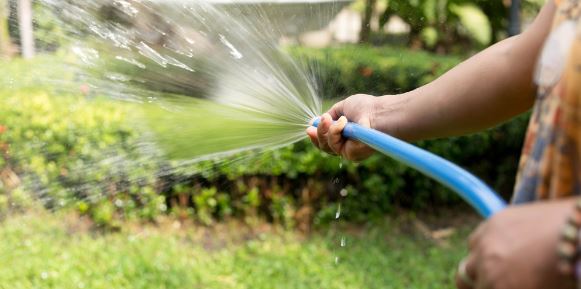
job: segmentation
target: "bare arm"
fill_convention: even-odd
[[[402,95],[381,97],[376,107],[374,115],[371,119],[372,127],[395,135],[403,139],[412,140],[459,135],[487,128],[509,119],[527,110],[533,105],[536,88],[533,82],[533,74],[539,53],[550,30],[555,7],[551,0],[542,10],[535,21],[527,31],[522,34],[503,41],[483,51],[459,65],[435,81],[414,91]]]
[[[501,42],[483,51],[454,68],[430,84],[407,93],[376,98],[368,95],[358,95],[352,96],[334,105],[329,112],[325,114],[317,129],[312,127],[306,131],[314,145],[327,152],[341,155],[346,159],[361,160],[366,158],[374,152],[369,147],[354,141],[344,139],[341,134],[347,120],[382,131],[408,141],[465,134],[488,128],[511,118],[531,108],[533,103],[536,88],[533,81],[533,73],[545,39],[550,31],[553,17],[556,8],[553,1],[549,1],[526,32]],[[342,116],[346,117],[333,125],[333,121]]]

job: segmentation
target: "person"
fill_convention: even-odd
[[[581,224],[581,203],[574,196],[581,193],[581,27],[578,20],[581,15],[581,1],[551,0],[545,4],[533,23],[523,33],[500,42],[470,58],[431,83],[408,93],[386,96],[354,95],[336,104],[322,116],[318,128],[309,127],[307,133],[314,145],[326,152],[354,161],[361,161],[375,152],[361,143],[343,138],[341,133],[348,120],[389,134],[408,141],[467,134],[491,127],[534,108],[524,145],[511,207],[497,214],[479,226],[469,239],[469,254],[459,265],[456,282],[459,289],[478,288],[526,289],[531,288],[574,288],[577,278],[581,278],[581,266],[577,266],[578,237]]]

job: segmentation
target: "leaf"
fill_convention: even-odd
[[[451,12],[459,18],[462,25],[466,30],[470,37],[476,41],[481,45],[486,45],[490,43],[491,39],[491,25],[488,17],[484,14],[482,10],[473,4],[463,4],[459,5],[453,4],[450,7]]]
[[[426,0],[423,6],[423,13],[428,21],[428,23],[432,24],[436,22],[437,21],[436,12],[437,11],[436,4],[436,0]]]
[[[436,29],[432,27],[426,27],[426,28],[422,30],[421,35],[422,39],[427,46],[431,48],[435,46],[438,40],[438,33]]]

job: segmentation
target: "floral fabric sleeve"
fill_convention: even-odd
[[[521,157],[513,201],[515,203],[523,203],[543,199],[561,198],[581,194],[581,36],[581,26],[579,20],[581,13],[581,1],[565,0],[555,1],[559,6],[556,13],[553,30],[546,43],[540,57],[535,79],[538,89],[537,98],[530,122]]]

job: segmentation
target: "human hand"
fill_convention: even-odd
[[[573,279],[559,273],[558,264],[557,245],[560,237],[560,233],[568,216],[574,211],[574,200],[565,201],[549,202],[511,207],[499,213],[479,227],[471,236],[469,242],[470,253],[465,262],[465,272],[470,280],[474,280],[473,284],[469,284],[458,275],[456,279],[458,289],[518,289],[575,288]]]
[[[346,159],[354,161],[360,161],[366,159],[374,153],[374,150],[368,146],[360,142],[347,139],[342,136],[342,132],[348,121],[357,123],[365,127],[369,127],[373,128],[372,123],[376,106],[377,98],[370,95],[359,94],[350,97],[336,104],[326,113],[321,118],[318,128],[310,127],[307,129],[307,133],[314,145],[327,153],[339,155]],[[333,120],[338,120],[334,123],[333,124]]]

